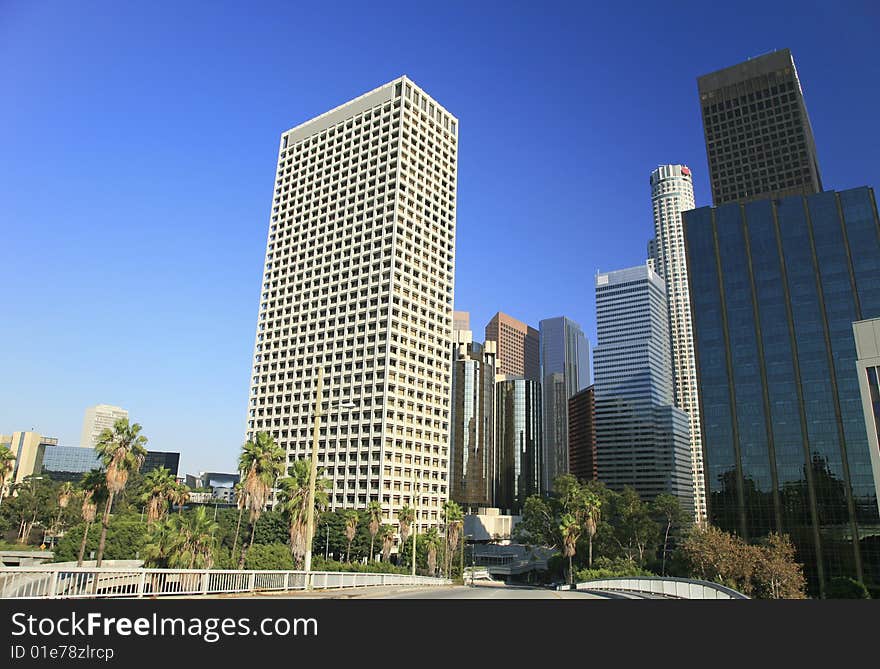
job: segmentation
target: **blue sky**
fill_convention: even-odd
[[[405,73],[461,119],[455,308],[470,311],[477,332],[498,309],[530,322],[563,314],[577,320],[595,342],[593,274],[642,263],[652,229],[648,175],[658,163],[683,162],[693,169],[698,207],[710,203],[695,77],[777,48],[792,48],[804,87],[826,189],[880,184],[880,137],[877,132],[880,9],[868,2],[490,3],[307,3],[42,2],[0,0],[0,366],[0,433],[29,428],[77,446],[84,408],[97,402],[124,405],[143,426],[153,449],[182,451],[181,470],[231,469],[243,438],[249,375],[278,138],[284,130]]]

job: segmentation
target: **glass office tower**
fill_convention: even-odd
[[[515,515],[520,512],[527,497],[540,493],[542,469],[542,411],[541,384],[532,380],[499,375],[495,390],[496,398],[496,446],[497,460],[494,499],[497,507]]]
[[[542,482],[544,491],[550,491],[556,476],[569,473],[568,420],[568,399],[589,385],[589,345],[579,324],[564,316],[540,320],[540,359],[543,400],[543,442],[544,448]]]
[[[864,188],[702,208],[684,213],[698,375],[710,522],[753,541],[773,531],[790,533],[814,593],[823,594],[832,577],[849,577],[880,584],[880,520],[859,389],[852,322],[880,316],[880,224],[873,190]]]

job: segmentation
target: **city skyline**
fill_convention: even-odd
[[[4,309],[15,322],[51,315],[50,328],[4,332],[0,345],[17,353],[4,366],[18,381],[1,396],[0,429],[8,432],[32,428],[74,446],[84,407],[104,400],[129,408],[131,419],[143,425],[151,447],[182,452],[185,470],[230,469],[244,436],[238,405],[246,392],[259,264],[248,259],[265,243],[267,176],[272,159],[265,150],[266,138],[405,73],[453,108],[467,129],[463,138],[455,308],[471,312],[474,323],[486,323],[497,310],[512,314],[532,325],[562,312],[581,324],[589,341],[597,340],[590,290],[584,290],[594,273],[643,261],[645,239],[651,235],[650,198],[644,194],[644,175],[658,164],[679,163],[692,167],[698,206],[710,204],[706,159],[696,98],[696,78],[766,51],[769,45],[789,46],[795,55],[816,133],[824,187],[841,189],[880,182],[866,111],[837,104],[841,89],[850,96],[870,53],[854,37],[837,50],[810,47],[824,33],[793,16],[789,25],[737,33],[737,19],[722,40],[696,37],[689,56],[666,68],[661,83],[665,112],[653,122],[629,88],[621,89],[613,76],[629,75],[638,84],[647,76],[631,70],[639,50],[605,75],[601,65],[585,70],[576,90],[563,90],[545,59],[527,68],[522,61],[522,78],[537,91],[547,87],[542,103],[523,97],[520,83],[497,77],[510,63],[492,58],[457,90],[453,74],[461,62],[483,53],[475,34],[452,62],[404,55],[393,62],[373,51],[363,66],[321,77],[324,85],[311,95],[303,94],[315,75],[298,71],[294,79],[305,84],[271,100],[272,112],[254,117],[240,80],[253,65],[232,68],[238,87],[218,98],[226,125],[200,118],[202,133],[190,126],[197,96],[184,87],[180,114],[162,107],[162,123],[137,125],[149,141],[133,144],[138,163],[119,171],[111,158],[129,137],[120,124],[128,105],[144,100],[143,89],[126,83],[112,71],[93,86],[109,85],[118,95],[105,111],[94,106],[98,88],[73,89],[81,83],[65,66],[50,75],[49,61],[67,60],[51,49],[37,58],[27,45],[38,24],[45,37],[32,41],[39,48],[69,19],[62,9],[55,18],[37,8],[17,8],[3,30],[6,57],[28,64],[16,73],[2,73],[4,88],[17,96],[17,108],[0,111],[0,126],[13,130],[7,139],[9,162],[0,162],[0,174],[10,190],[0,203],[0,219],[13,221]],[[585,99],[586,87],[598,88],[637,110],[624,113],[618,125],[598,125],[614,142],[638,126],[637,141],[618,141],[616,153],[596,151],[596,132],[581,132],[572,138],[557,130],[524,146],[538,161],[528,161],[496,140],[498,122],[516,124],[529,115],[568,124],[571,99]],[[115,331],[96,324],[84,295],[109,277],[115,282],[106,302],[144,315],[136,327]],[[81,37],[69,37],[73,67],[89,75],[105,24],[98,20]],[[524,257],[545,267],[562,255],[580,260],[570,273],[535,282],[535,273],[521,271]],[[545,210],[545,195],[563,193],[575,183],[594,200],[591,214],[564,197]],[[540,215],[542,235],[571,233],[575,242],[555,249],[524,236]],[[139,75],[157,73],[135,66],[138,43],[123,50],[124,81],[137,81]],[[490,283],[483,279],[487,241],[495,253],[511,258]],[[58,91],[55,107],[68,111],[62,124],[38,104],[48,87]],[[44,187],[49,196],[64,202],[64,223],[46,214],[40,203]],[[179,78],[170,73],[160,92],[167,95],[195,79],[192,71]],[[507,19],[517,36],[532,27],[521,7]],[[57,174],[48,187],[39,176],[40,162],[50,155]],[[572,176],[548,187],[550,157]],[[581,65],[603,47],[571,47]],[[272,60],[250,42],[240,49],[266,65]],[[608,112],[603,106],[580,109],[597,123]],[[196,177],[204,168],[203,151],[214,157],[203,184]],[[209,66],[204,86],[218,86],[223,79]],[[45,281],[33,282],[32,271],[44,260]],[[848,32],[866,30],[855,15],[847,21]],[[144,35],[162,32],[157,21],[145,21]],[[497,89],[468,101],[469,95],[497,82]],[[201,444],[193,445],[186,428],[197,426]],[[666,132],[662,142],[645,140],[654,130]],[[522,188],[526,181],[540,183],[533,194]],[[587,275],[577,291],[574,270]],[[512,121],[498,121],[503,110],[512,110]],[[86,250],[102,259],[83,264]],[[126,226],[110,228],[122,212]],[[471,16],[475,27],[489,17]],[[38,90],[25,77],[41,81]]]

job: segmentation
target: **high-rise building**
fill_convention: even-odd
[[[710,523],[754,541],[774,531],[791,534],[813,592],[822,594],[835,576],[880,583],[880,514],[860,390],[853,322],[880,316],[880,224],[873,190],[866,187],[698,209],[683,213],[691,295]]]
[[[566,316],[540,320],[541,379],[543,398],[543,443],[544,449],[542,482],[543,490],[550,491],[555,477],[569,472],[568,421],[568,401],[570,397],[589,385],[589,345],[579,325]]]
[[[449,460],[449,497],[467,509],[493,506],[495,471],[495,342],[490,341],[483,345],[473,342],[471,330],[456,330],[452,356],[451,408],[450,421],[451,426]]]
[[[86,408],[79,446],[87,448],[94,448],[97,443],[100,436],[104,429],[112,429],[116,421],[123,418],[127,419],[129,415],[127,410],[116,406],[101,404]]]
[[[595,426],[595,405],[594,386],[591,385],[569,398],[569,457],[570,473],[580,480],[594,480],[598,477]]]
[[[787,49],[781,49],[700,77],[698,83],[713,202],[717,206],[730,202],[820,192],[822,187],[814,139],[800,83],[791,52]]]
[[[674,406],[673,378],[666,293],[663,279],[647,265],[596,274],[597,346],[594,352],[595,423],[598,479],[614,490],[630,485],[644,500],[651,500],[662,492],[678,497],[684,512],[693,513],[693,488],[688,414]]]
[[[864,321],[858,321],[853,324],[857,355],[857,368],[866,430],[877,498],[880,504],[880,317]]]
[[[528,496],[541,493],[542,470],[542,412],[541,383],[528,379],[499,375],[496,384],[496,449],[497,457],[494,506],[513,514],[519,514]]]
[[[702,522],[706,516],[702,444],[700,436],[699,402],[693,346],[693,340],[685,249],[681,213],[695,207],[692,175],[687,165],[660,165],[650,175],[655,237],[649,245],[651,266],[665,282],[671,347],[675,405],[687,413],[690,421],[691,459],[695,521]]]
[[[371,501],[381,502],[385,522],[393,522],[396,510],[405,504],[416,507],[418,531],[439,524],[441,506],[448,497],[448,454],[458,120],[408,78],[401,77],[281,134],[260,301],[248,411],[247,438],[265,430],[288,454],[289,461],[310,457],[318,369],[324,369],[323,414],[318,453],[319,465],[330,480],[330,508],[364,508]]]
[[[506,375],[516,376],[540,382],[540,335],[538,330],[502,312],[497,312],[486,326],[485,331],[485,341],[496,341],[498,373]]]
[[[469,312],[463,311],[453,311],[453,331],[470,331],[470,316]]]

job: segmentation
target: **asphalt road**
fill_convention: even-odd
[[[538,588],[532,587],[477,584],[473,587],[463,586],[424,588],[417,591],[378,594],[379,598],[396,599],[606,599],[608,598],[597,594],[584,593],[576,591],[558,591],[546,588]],[[363,598],[372,598],[367,594]]]

